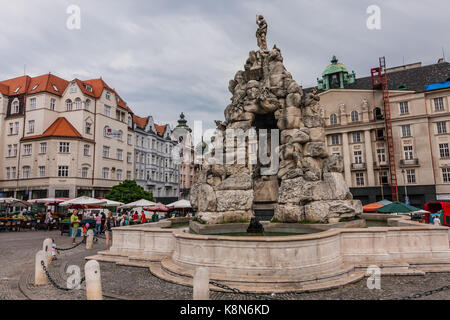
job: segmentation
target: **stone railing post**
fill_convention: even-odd
[[[193,280],[193,300],[209,300],[209,272],[208,268],[204,267],[200,267],[196,269]]]
[[[90,229],[87,231],[86,248],[88,250],[93,249],[94,233],[92,229]]]
[[[41,264],[42,260],[47,268],[47,258],[45,253],[42,249],[36,253],[35,260],[35,270],[34,285],[37,286],[43,285],[47,284],[48,280],[46,275],[43,269],[42,262]]]
[[[102,291],[101,276],[100,271],[100,267],[99,263],[95,260],[89,260],[85,265],[86,292],[86,296],[87,300],[103,300]]]
[[[49,238],[48,238],[44,240],[43,244],[43,248],[42,250],[44,251],[46,259],[46,264],[50,264],[52,260],[52,248],[53,240]]]

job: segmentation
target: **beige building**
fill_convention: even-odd
[[[113,186],[124,180],[133,178],[134,137],[132,112],[115,90],[111,88],[101,79],[82,81],[77,79],[67,81],[51,74],[35,77],[24,76],[0,82],[0,138],[3,143],[0,148],[0,191],[4,197],[11,196],[27,199],[49,197],[74,197],[84,195],[101,197]]]
[[[424,203],[438,199],[450,200],[450,97],[450,64],[441,60],[436,64],[424,66],[419,63],[393,68],[387,70],[389,90],[391,117],[399,201],[405,201],[406,192],[412,205],[422,207]],[[387,143],[384,116],[383,92],[373,89],[371,77],[355,79],[354,71],[350,77],[344,65],[333,59],[332,64],[325,70],[319,83],[321,102],[325,112],[327,141],[329,153],[343,156],[345,171],[345,178],[355,198],[360,200],[365,204],[385,199],[391,199]]]

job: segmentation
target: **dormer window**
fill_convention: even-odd
[[[33,92],[39,85],[40,84],[36,84],[32,89]]]
[[[77,89],[76,91],[76,84],[74,83],[71,84],[70,92],[72,93],[76,93]]]
[[[107,91],[106,94],[106,96],[105,96],[108,101],[109,99],[110,101],[111,93]]]
[[[53,84],[52,85],[53,89],[57,92],[59,92],[58,88]]]
[[[17,93],[20,89],[21,87],[20,86],[16,88],[14,92],[15,93]]]
[[[91,86],[86,84],[84,85],[86,90],[90,92],[93,92],[93,90]]]
[[[13,101],[12,106],[12,114],[16,114],[19,113],[19,102],[17,99]]]

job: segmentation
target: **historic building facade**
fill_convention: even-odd
[[[421,206],[426,202],[438,199],[450,200],[450,155],[449,151],[450,139],[450,111],[449,107],[450,85],[450,64],[441,60],[436,64],[424,66],[419,63],[388,69],[389,91],[392,126],[399,196],[399,201],[404,201],[406,193],[412,205]],[[383,95],[381,90],[373,90],[371,77],[353,79],[354,73],[350,76],[343,65],[336,67],[337,59],[333,59],[332,63],[324,72],[324,79],[317,81],[321,91],[320,95],[325,114],[327,141],[329,153],[343,156],[345,168],[345,178],[355,198],[360,199],[364,203],[368,203],[391,198],[389,183],[388,150],[385,129]]]
[[[134,146],[133,113],[116,91],[107,85],[101,78],[84,81],[77,79],[68,81],[51,74],[36,77],[24,76],[0,82],[0,138],[2,142],[0,149],[0,192],[4,197],[9,196],[26,199],[49,197],[74,197],[84,195],[101,197],[113,186],[128,178],[132,179],[134,164],[133,158]]]
[[[179,164],[175,163],[172,154],[173,148],[178,144],[172,137],[172,132],[169,124],[163,125],[156,124],[151,116],[144,118],[134,115],[135,131],[135,167],[134,178],[138,184],[148,191],[152,192],[157,201],[167,203],[175,201],[179,198],[180,170]]]

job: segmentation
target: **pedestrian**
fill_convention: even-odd
[[[433,223],[435,226],[441,226],[441,222],[439,218],[440,217],[435,217]]]
[[[50,231],[51,227],[52,219],[53,219],[51,211],[52,210],[48,210],[45,218],[45,223],[47,226],[47,230]]]
[[[144,212],[144,210],[141,215],[141,224],[144,224],[148,221],[146,221],[146,216]]]
[[[133,220],[134,224],[137,224],[139,221],[139,216],[136,210],[133,215]]]
[[[106,217],[104,212],[102,212],[101,215],[102,216],[101,220],[102,224],[102,228],[101,233],[104,233],[105,229],[105,227]]]
[[[102,218],[100,214],[101,213],[98,213],[95,218],[96,224],[95,229],[97,234],[100,234],[101,232],[101,228]]]
[[[72,243],[75,243],[75,241],[77,234],[80,222],[80,221],[77,214],[78,213],[77,210],[74,210],[70,218],[72,237]]]
[[[105,222],[105,226],[106,232],[105,230],[106,238],[106,250],[109,250],[112,242],[112,228],[115,227],[115,222],[111,211],[108,211],[108,214]]]
[[[54,239],[52,239],[53,243],[52,244],[52,260],[57,260],[57,252],[56,245]]]

